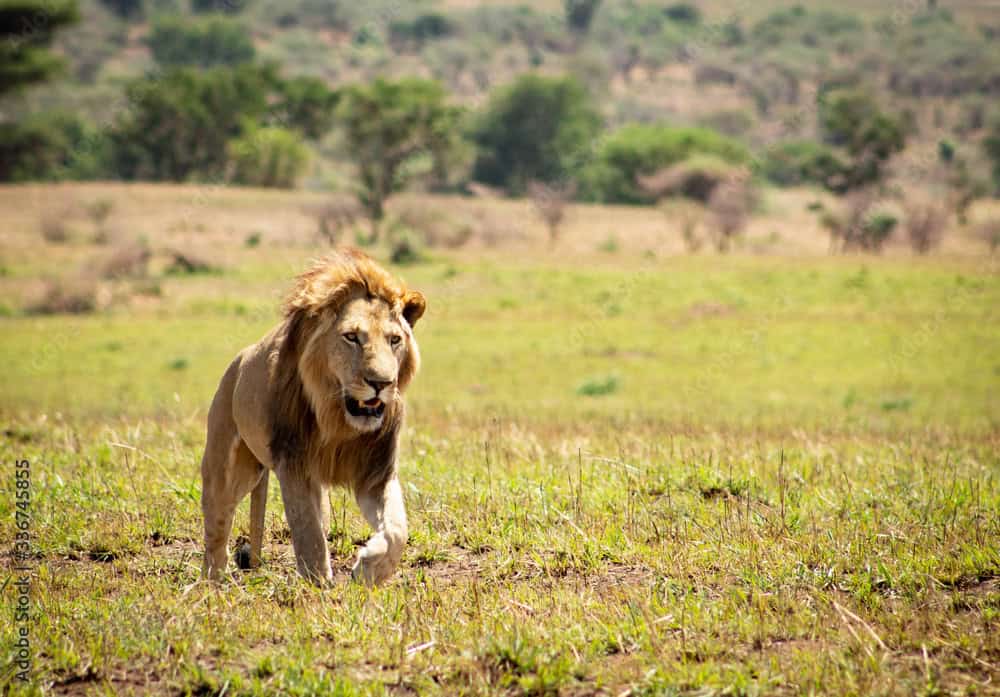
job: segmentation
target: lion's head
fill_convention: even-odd
[[[284,339],[274,365],[275,393],[271,401],[272,453],[300,457],[314,434],[325,444],[337,446],[368,434],[368,441],[391,440],[393,449],[403,410],[402,394],[420,366],[419,349],[411,329],[425,311],[425,299],[420,293],[409,290],[362,252],[347,249],[324,258],[298,277],[285,304]]]

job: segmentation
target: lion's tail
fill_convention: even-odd
[[[256,568],[260,566],[265,523],[265,516],[268,492],[269,475],[270,470],[265,466],[259,481],[252,491],[250,507],[250,545],[249,564],[250,568]]]

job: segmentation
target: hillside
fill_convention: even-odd
[[[301,0],[276,6],[261,3],[200,4],[224,11],[251,36],[258,60],[280,64],[283,74],[317,76],[332,86],[382,77],[421,76],[441,81],[455,101],[476,111],[496,88],[529,71],[577,77],[595,95],[609,128],[634,121],[705,125],[744,140],[759,149],[782,140],[817,137],[816,99],[831,87],[860,86],[875,92],[886,107],[904,115],[913,131],[900,168],[908,181],[926,180],[941,140],[950,140],[978,174],[988,172],[978,145],[990,106],[1000,91],[999,2],[939,2],[898,4],[883,9],[862,1],[809,3],[805,8],[784,2],[738,3],[715,0],[692,3],[665,3],[610,0],[599,4],[587,30],[569,28],[562,3],[551,0],[530,5],[509,2],[425,1],[404,4],[378,0],[361,5]],[[158,69],[148,46],[151,24],[173,14],[193,15],[185,3],[123,3],[139,7],[125,20],[109,9],[118,5],[87,0],[81,4],[81,24],[60,34],[57,47],[68,59],[69,69],[60,81],[2,101],[6,117],[62,107],[101,123],[114,119],[124,106],[123,82]],[[316,148],[324,160],[337,159],[328,144]],[[322,176],[311,180],[315,186],[328,184]]]

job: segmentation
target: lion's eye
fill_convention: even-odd
[[[398,335],[395,335],[391,336],[390,341],[391,345],[396,346],[400,344],[402,340],[402,337]]]
[[[350,332],[343,334],[343,338],[348,342],[358,344],[359,342],[357,333],[353,332]]]

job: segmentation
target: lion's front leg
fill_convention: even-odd
[[[324,523],[328,518],[327,508],[328,504],[326,487],[319,482],[295,472],[290,472],[283,468],[277,471],[287,520],[291,534],[298,569],[301,575],[317,585],[322,585],[330,581],[332,577]]]
[[[390,577],[398,566],[408,535],[406,516],[401,488],[397,477],[392,477],[381,490],[361,492],[357,494],[357,500],[363,514],[375,531],[366,545],[359,553],[358,559],[352,570],[354,579],[370,585],[382,583]]]

